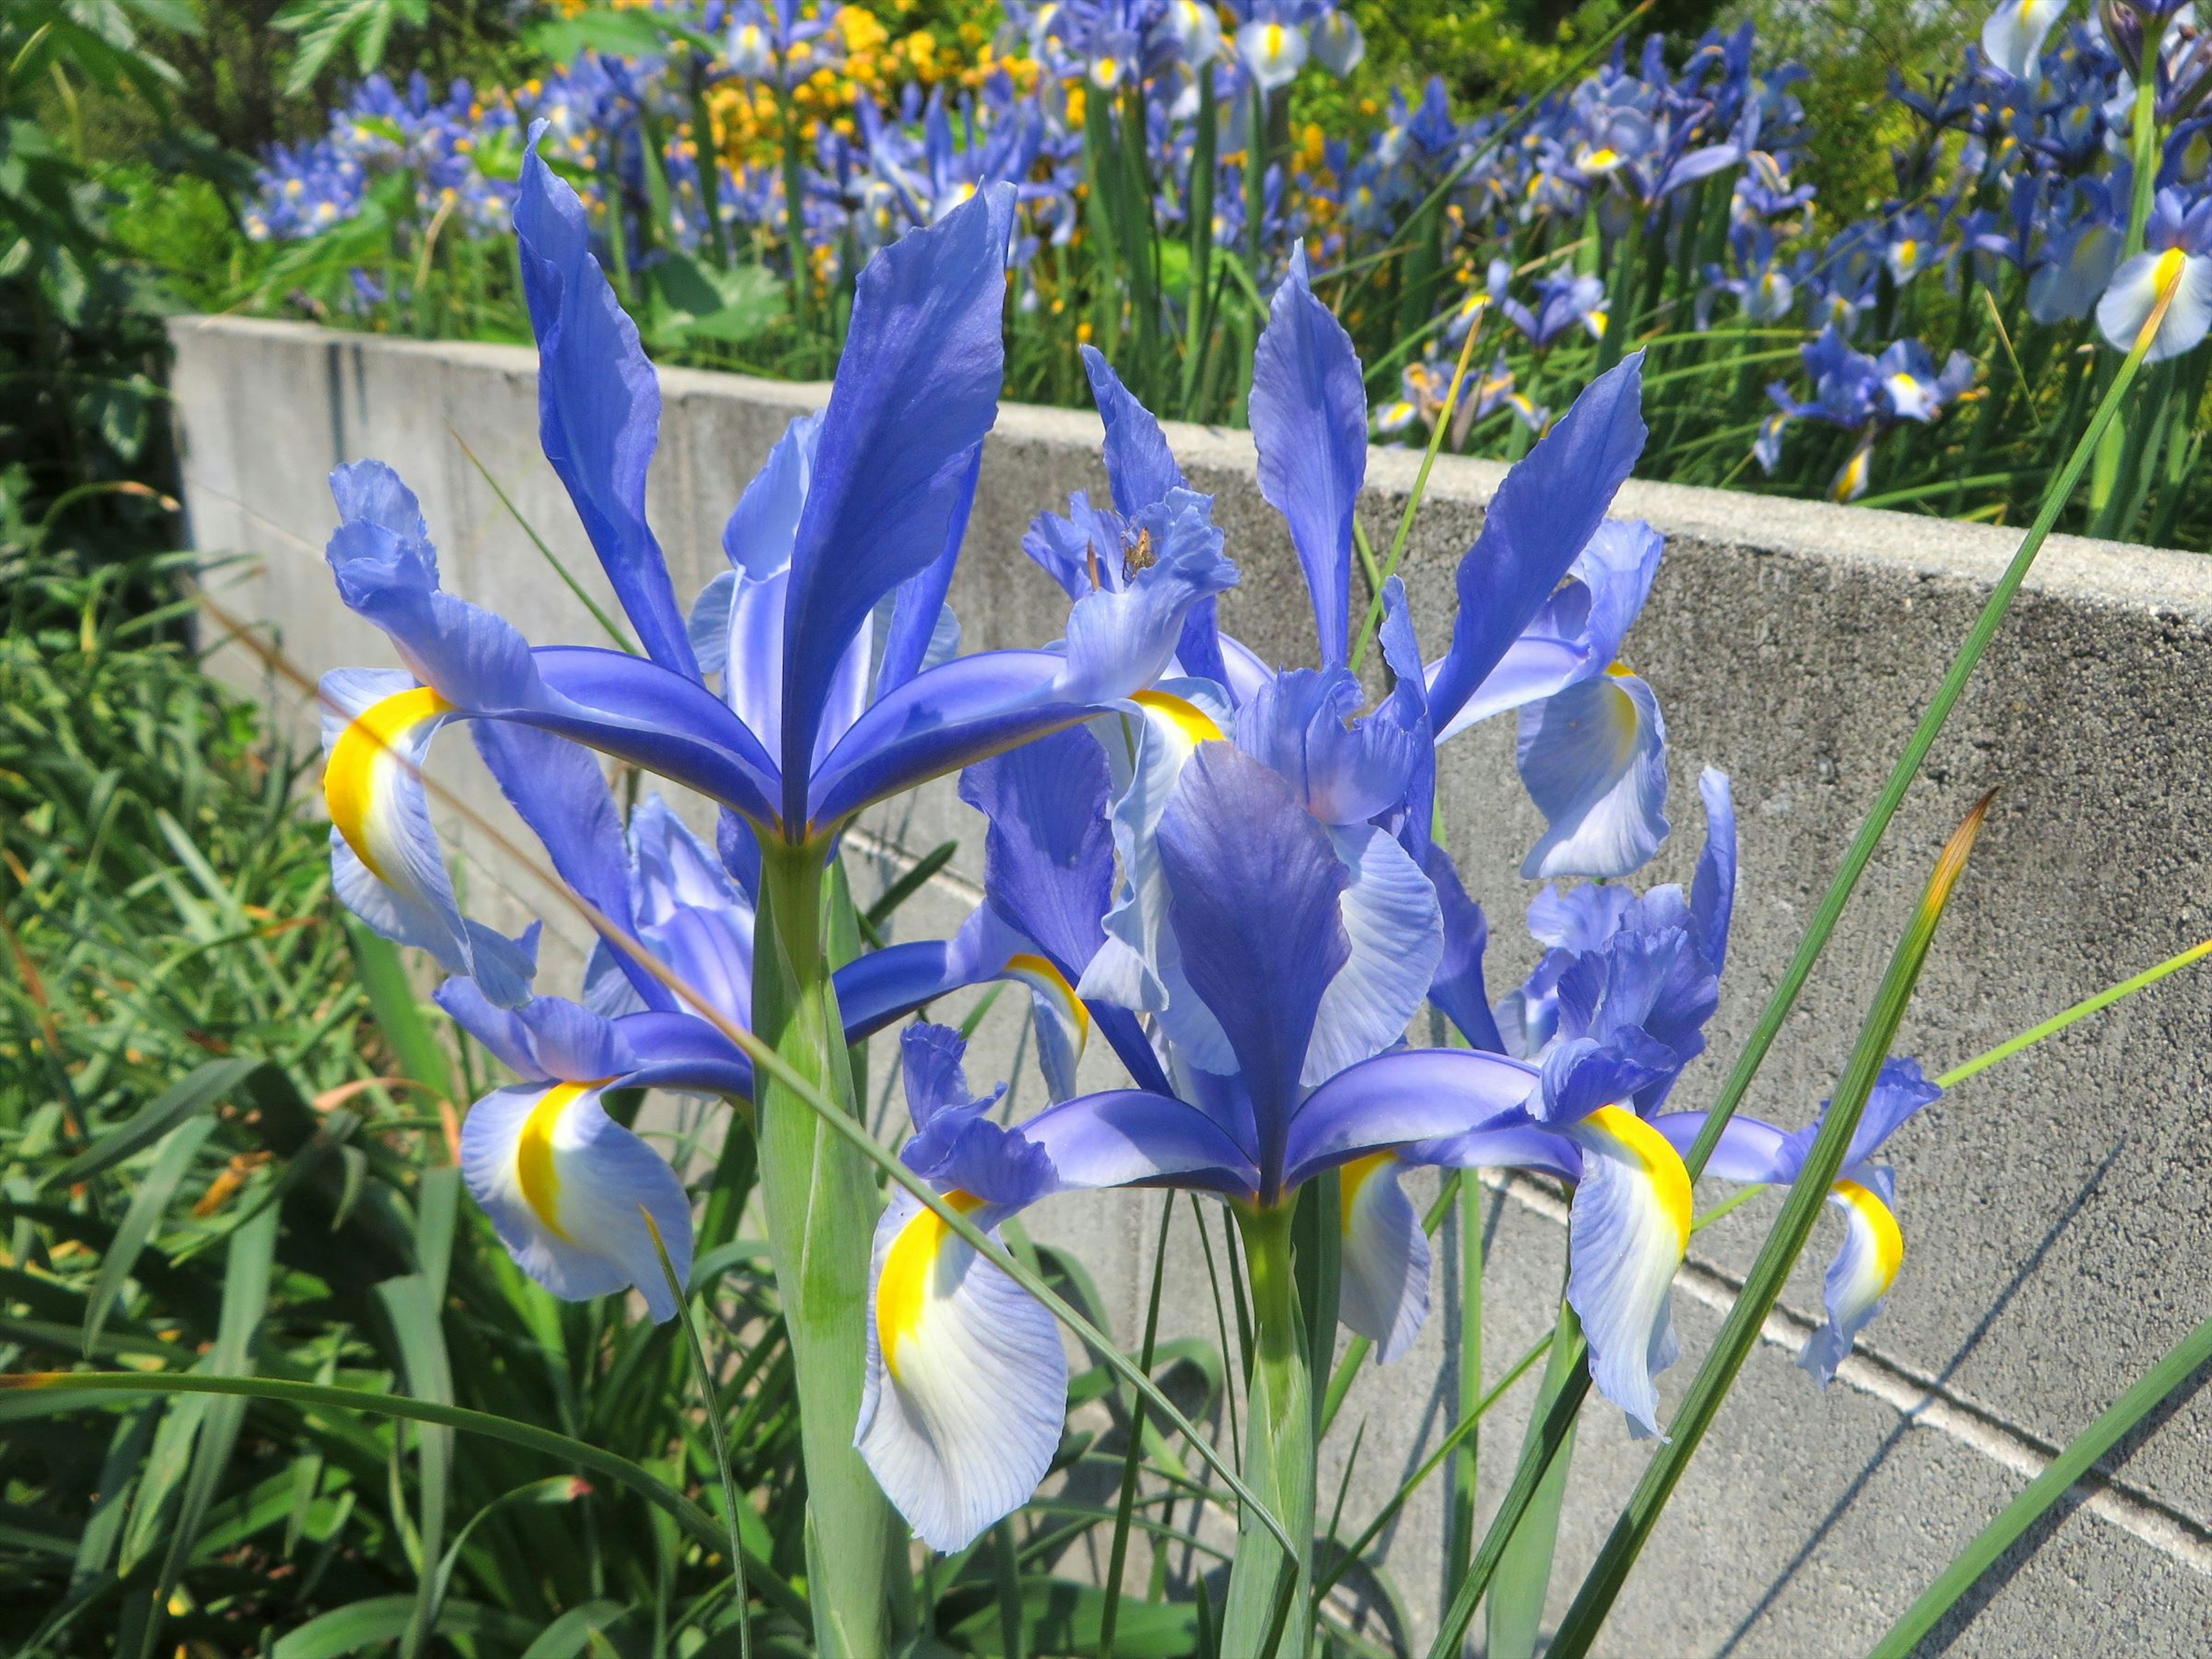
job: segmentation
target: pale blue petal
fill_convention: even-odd
[[[884,1491],[926,1545],[942,1552],[957,1552],[1027,1500],[1047,1473],[1058,1444],[1066,1403],[1067,1369],[1057,1326],[1050,1312],[902,1190],[877,1226],[873,1255],[866,1381],[854,1442]]]
[[[1425,1232],[1399,1182],[1403,1165],[1389,1153],[1377,1153],[1344,1166],[1340,1190],[1341,1252],[1340,1316],[1346,1327],[1374,1342],[1378,1363],[1389,1364],[1410,1348],[1426,1316],[1431,1255]]]
[[[500,1090],[475,1104],[464,1124],[460,1159],[465,1182],[524,1273],[563,1300],[584,1300],[635,1287],[656,1322],[672,1317],[677,1311],[645,1217],[651,1214],[681,1283],[689,1279],[693,1230],[688,1200],[674,1172],[645,1142],[605,1115],[597,1090],[556,1085]],[[544,1148],[533,1175],[532,1142]]]
[[[1664,1138],[1624,1108],[1605,1106],[1565,1130],[1583,1149],[1583,1171],[1571,1209],[1569,1297],[1589,1343],[1591,1376],[1599,1392],[1628,1415],[1632,1434],[1639,1439],[1660,1434],[1656,1376],[1680,1357],[1671,1320],[1671,1283],[1686,1250],[1692,1218],[1691,1186],[1676,1152]]]
[[[1610,674],[1585,681],[1522,711],[1516,759],[1524,785],[1548,827],[1524,862],[1521,873],[1530,879],[1576,874],[1611,878],[1629,874],[1650,860],[1669,830],[1666,817],[1665,732],[1656,696],[1634,676]]]
[[[1307,1088],[1317,1085],[1346,1067],[1399,1043],[1430,991],[1443,953],[1443,927],[1436,888],[1396,839],[1370,824],[1329,830],[1334,849],[1351,877],[1340,901],[1340,918],[1350,945],[1350,957],[1322,992],[1300,1080]]]

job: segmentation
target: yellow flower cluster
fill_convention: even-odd
[[[864,92],[884,107],[894,106],[902,88],[914,82],[924,88],[975,88],[1000,69],[1008,73],[1018,92],[1025,92],[1034,84],[1038,67],[1026,58],[1000,58],[985,30],[974,22],[962,24],[950,45],[926,28],[896,35],[872,10],[850,4],[839,7],[831,18],[836,49],[820,49],[830,36],[796,47],[793,65],[803,76],[790,90],[791,110],[803,141],[812,143],[824,122],[848,137],[855,131],[854,109]],[[733,168],[774,163],[780,155],[784,134],[783,100],[774,85],[731,81],[714,88],[708,99],[724,161]],[[899,10],[911,9],[911,0],[893,0]]]

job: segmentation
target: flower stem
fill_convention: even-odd
[[[1221,1652],[1267,1659],[1302,1653],[1306,1622],[1300,1618],[1310,1583],[1315,1480],[1314,1419],[1309,1356],[1297,1295],[1291,1238],[1293,1201],[1237,1210],[1249,1273],[1255,1335],[1249,1389],[1245,1480],[1297,1544],[1288,1589],[1292,1617],[1286,1623],[1277,1617],[1284,1590],[1284,1552],[1274,1537],[1253,1516],[1243,1516],[1224,1617]]]
[[[808,1493],[807,1560],[817,1644],[824,1659],[877,1659],[889,1650],[904,1576],[901,1529],[852,1442],[866,1369],[866,1328],[870,1228],[880,1204],[865,1158],[770,1073],[757,1091],[761,1182],[779,1286],[793,1354]],[[805,1082],[849,1115],[854,1111],[851,1073],[823,938],[824,855],[819,844],[793,846],[763,838],[759,945],[755,956],[754,1030]]]

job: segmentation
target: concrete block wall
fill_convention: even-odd
[[[1861,1653],[1986,1520],[2212,1304],[2212,1116],[2206,1097],[2212,980],[2186,974],[1958,1088],[1893,1142],[1907,1263],[1890,1305],[1826,1395],[1792,1367],[1837,1231],[1826,1225],[1623,1596],[1607,1650],[1628,1656],[1820,1656]],[[2207,933],[2212,784],[2212,564],[2196,556],[2057,538],[2046,550],[1877,859],[1745,1109],[1794,1125],[1827,1092],[1937,846],[1972,800],[1993,787],[2000,799],[1928,968],[1899,1045],[1938,1073]],[[1648,878],[1686,880],[1702,835],[1694,779],[1706,763],[1733,775],[1741,821],[1742,881],[1732,957],[1711,1046],[1675,1098],[1708,1101],[1942,668],[2016,544],[2016,531],[1632,482],[1615,508],[1664,532],[1668,556],[1628,655],[1659,694],[1670,728],[1676,834]],[[337,605],[319,555],[333,517],[323,476],[339,459],[385,459],[422,495],[450,589],[502,611],[538,642],[592,640],[597,630],[469,461],[464,442],[580,580],[611,602],[536,439],[533,356],[513,348],[392,341],[267,322],[190,318],[173,327],[188,501],[197,546],[240,558],[209,579],[219,603],[274,635],[302,669],[390,662],[388,647]],[[2023,1542],[1931,1644],[1955,1655],[2212,1653],[2212,1396],[2198,1377],[2057,1517]],[[1000,413],[952,597],[970,650],[1056,637],[1065,601],[1018,549],[1030,516],[1103,480],[1090,414],[1009,406]],[[651,510],[684,599],[718,566],[720,523],[779,432],[826,389],[669,369]],[[1513,776],[1510,726],[1498,721],[1454,741],[1439,758],[1447,840],[1492,919],[1493,995],[1531,966],[1517,864],[1541,827]],[[1343,1511],[1354,1533],[1450,1425],[1457,1389],[1459,1255],[1446,1230],[1433,1315],[1413,1354],[1356,1382],[1332,1455],[1368,1425]],[[1223,624],[1277,663],[1312,659],[1308,608],[1280,524],[1257,496],[1244,434],[1170,428],[1193,487],[1212,491],[1243,585],[1223,602]],[[1494,1378],[1550,1326],[1564,1259],[1559,1195],[1519,1181],[1486,1192],[1486,1374]],[[859,837],[865,887],[951,836],[961,852],[899,921],[910,936],[950,930],[976,899],[981,826],[945,782],[869,817]],[[1125,1343],[1139,1333],[1159,1198],[1057,1200],[1033,1230],[1082,1254]],[[1449,457],[1438,462],[1406,558],[1419,629],[1433,653],[1449,631],[1452,572],[1503,470]],[[1550,1613],[1556,1617],[1646,1458],[1608,1409],[1584,1418]],[[1698,1237],[1676,1296],[1686,1359],[1662,1384],[1678,1398],[1773,1212],[1771,1194]],[[1389,1564],[1419,1644],[1438,1616],[1441,1493],[1429,1491],[1390,1529]],[[544,911],[571,948],[580,938],[495,845],[462,825],[453,837],[472,907],[495,921]],[[1166,1318],[1173,1330],[1212,1335],[1214,1310],[1187,1206],[1175,1217]],[[1524,1382],[1485,1425],[1480,1492],[1486,1510],[1505,1486],[1532,1389]],[[1361,513],[1379,539],[1403,505],[1414,458],[1376,450]],[[1003,1076],[1027,1039],[1008,997],[978,1034],[973,1070]],[[474,801],[500,810],[464,743],[447,743],[433,764]],[[254,660],[232,650],[227,672],[265,685]],[[1017,1085],[1021,1110],[1042,1103],[1033,1071]]]

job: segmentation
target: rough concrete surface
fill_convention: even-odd
[[[1770,1341],[1759,1348],[1621,1600],[1608,1652],[1667,1656],[1860,1653],[2025,1480],[2212,1306],[2212,1116],[2204,1101],[2212,980],[2185,975],[1959,1087],[1893,1143],[1908,1261],[1889,1307],[1825,1396]],[[1745,1108],[1795,1126],[1828,1090],[1937,846],[1984,790],[2002,793],[1932,956],[1899,1045],[1937,1073],[2203,936],[2212,785],[2212,564],[2197,556],[2057,538],[2047,548],[1934,753]],[[1676,833],[1650,878],[1686,880],[1703,832],[1694,780],[1708,763],[1733,776],[1741,820],[1743,882],[1722,1010],[1676,1103],[1709,1100],[1945,664],[2018,540],[2014,532],[1735,494],[1632,483],[1615,507],[1664,532],[1668,556],[1628,656],[1660,696],[1669,727]],[[212,594],[308,672],[392,660],[384,641],[338,606],[319,556],[333,518],[323,477],[335,460],[387,459],[422,495],[451,590],[501,611],[538,642],[592,640],[596,625],[535,551],[460,447],[463,440],[579,580],[611,604],[562,491],[537,451],[533,357],[520,349],[401,342],[236,319],[183,319],[174,328],[189,510],[201,550],[253,556],[210,577]],[[1961,1655],[2212,1653],[2212,1396],[2198,1379],[2117,1458],[2094,1496],[2033,1533],[1928,1650]],[[1054,638],[1065,601],[1018,549],[1030,515],[1103,482],[1090,414],[1010,406],[1000,414],[952,598],[970,649]],[[651,508],[683,599],[718,566],[720,523],[785,422],[826,389],[669,370]],[[1493,995],[1533,963],[1517,864],[1541,827],[1512,774],[1510,726],[1497,721],[1455,740],[1439,757],[1447,840],[1492,919]],[[1312,659],[1309,611],[1280,523],[1257,497],[1244,434],[1170,428],[1193,487],[1212,491],[1243,584],[1223,602],[1223,624],[1273,661]],[[1414,1354],[1357,1382],[1332,1455],[1369,1425],[1343,1513],[1355,1531],[1446,1429],[1457,1389],[1455,1296],[1443,1294]],[[1549,1327],[1564,1255],[1557,1198],[1522,1184],[1492,1194],[1484,1344],[1492,1377]],[[866,820],[866,886],[951,835],[961,854],[899,922],[910,937],[956,927],[980,877],[980,825],[946,781]],[[1084,1255],[1125,1343],[1139,1329],[1158,1197],[1054,1200],[1032,1229]],[[1446,457],[1437,464],[1406,557],[1418,628],[1433,655],[1449,635],[1452,571],[1503,469]],[[1607,1408],[1584,1416],[1553,1592],[1556,1617],[1645,1458]],[[1773,1212],[1771,1195],[1700,1236],[1676,1301],[1686,1358],[1662,1384],[1678,1398]],[[1438,1614],[1439,1493],[1413,1502],[1390,1532],[1389,1564],[1420,1642]],[[546,908],[533,880],[478,830],[454,826],[471,908],[507,924]],[[1215,1317],[1185,1209],[1177,1218],[1166,1314],[1172,1331],[1212,1335]],[[1504,1489],[1532,1384],[1504,1400],[1481,1441],[1483,1504]],[[1362,516],[1381,542],[1401,508],[1415,458],[1374,451]],[[1011,997],[978,1033],[972,1070],[1002,1076],[1026,1038]],[[1819,1275],[1839,1231],[1825,1222],[1773,1330],[1819,1312]],[[434,769],[495,816],[503,812],[463,743],[445,744]],[[227,672],[262,684],[256,661],[233,650]],[[1461,1270],[1447,1240],[1437,1279],[1449,1292]],[[573,950],[582,930],[555,914],[551,931]],[[1042,1103],[1033,1069],[1020,1085],[1021,1110]]]

